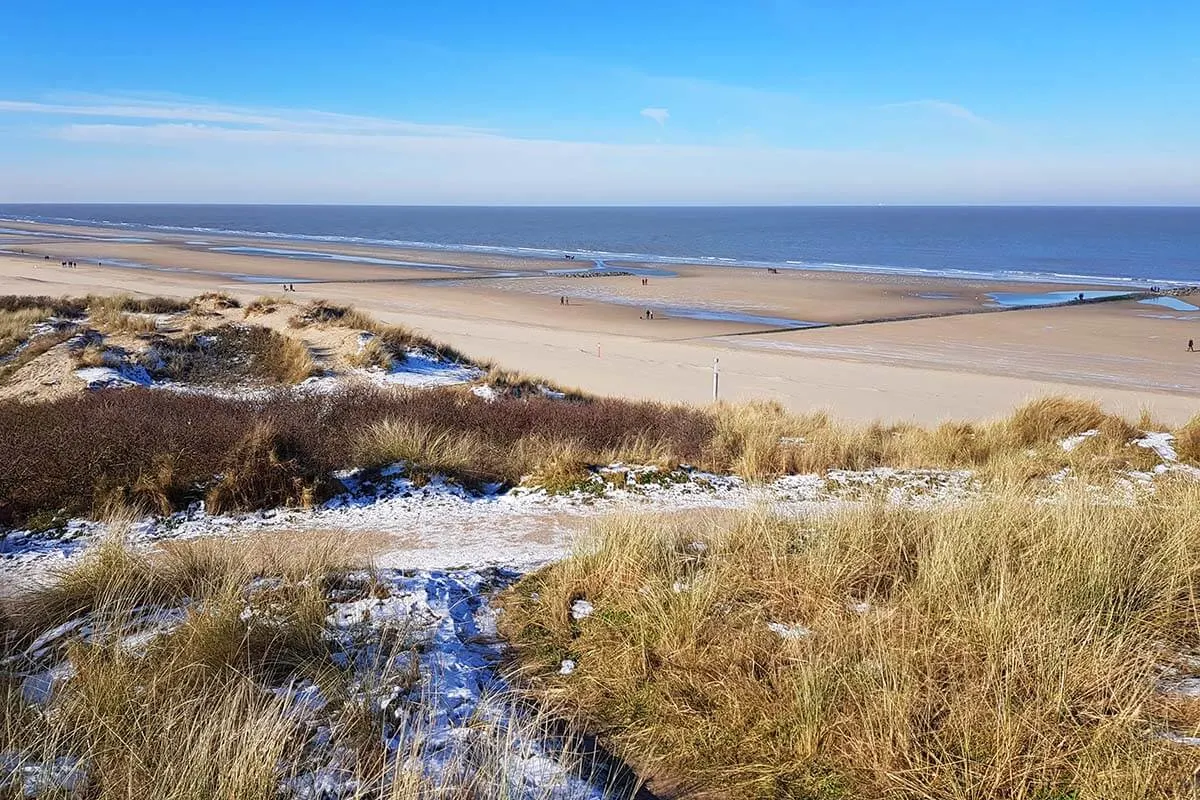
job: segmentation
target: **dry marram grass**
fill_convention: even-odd
[[[746,512],[730,523],[631,518],[606,521],[581,553],[530,578],[509,599],[503,620],[537,697],[583,715],[619,754],[673,797],[927,798],[931,800],[1196,798],[1197,751],[1163,737],[1171,730],[1194,736],[1200,727],[1200,699],[1165,701],[1159,690],[1162,671],[1200,644],[1200,486],[1180,485],[1136,506],[1103,505],[1081,492],[1049,505],[1017,493],[935,510],[874,506],[799,523]],[[574,621],[568,611],[579,597],[595,605],[591,616]],[[579,664],[569,677],[558,674],[564,657]]]
[[[51,584],[8,609],[21,626],[8,652],[19,652],[33,634],[70,620],[86,620],[91,636],[67,643],[64,654],[69,669],[42,706],[25,699],[18,685],[0,684],[0,797],[67,796],[109,800],[301,797],[336,776],[353,797],[383,800],[427,800],[434,797],[493,798],[516,796],[538,800],[558,798],[552,785],[538,791],[522,772],[522,741],[547,736],[546,721],[519,708],[500,716],[510,723],[497,724],[495,714],[471,724],[472,745],[431,770],[420,767],[429,751],[440,752],[445,743],[434,740],[432,722],[439,713],[419,700],[379,708],[360,692],[360,673],[335,659],[326,628],[330,592],[361,584],[345,573],[362,565],[343,537],[305,536],[172,543],[149,553],[134,553],[114,538],[76,565],[58,573]],[[154,608],[175,622],[151,636],[130,635]],[[420,680],[420,673],[398,676],[380,673],[369,678],[389,687]],[[564,763],[578,756],[572,739],[556,728]],[[321,704],[293,692],[305,686],[319,690]],[[389,635],[403,649],[404,637],[383,631],[377,644],[382,649]],[[390,730],[404,731],[403,737],[384,739],[385,717]],[[322,721],[324,734],[314,735],[314,714]]]

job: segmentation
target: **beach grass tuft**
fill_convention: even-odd
[[[1200,488],[1186,483],[1133,505],[1100,504],[1082,490],[1046,504],[1023,492],[1004,492],[951,507],[924,509],[879,503],[809,519],[783,519],[753,511],[712,518],[625,517],[603,520],[576,555],[529,577],[508,596],[502,621],[532,697],[577,712],[614,751],[668,796],[746,798],[1037,798],[1194,798],[1196,753],[1168,734],[1196,735],[1200,703],[1162,695],[1160,677],[1200,643],[1200,523],[1194,515]],[[593,607],[588,617],[570,613],[581,598]],[[559,667],[568,657],[577,667],[566,676]]]

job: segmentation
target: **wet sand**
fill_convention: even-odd
[[[773,399],[797,410],[823,409],[853,419],[913,419],[925,422],[1001,415],[1026,398],[1051,392],[1097,398],[1113,409],[1133,415],[1145,406],[1166,422],[1182,422],[1200,410],[1200,353],[1186,353],[1187,338],[1200,338],[1200,312],[1183,313],[1127,301],[922,319],[862,326],[781,331],[779,322],[844,323],[894,316],[980,311],[991,292],[1081,291],[1109,287],[970,281],[880,274],[820,272],[654,264],[677,273],[674,277],[642,276],[570,277],[543,273],[550,269],[586,273],[592,262],[477,253],[199,235],[158,235],[109,230],[23,225],[26,229],[93,238],[62,239],[0,233],[0,250],[26,250],[26,256],[0,254],[0,294],[63,294],[116,291],[183,296],[220,289],[246,300],[278,290],[288,278],[296,283],[295,299],[323,298],[354,304],[448,342],[473,356],[595,393],[674,401],[706,402],[712,398],[712,359],[720,357],[722,399]],[[96,266],[106,258],[191,272]],[[417,267],[327,259],[330,254],[348,258],[419,262]],[[214,247],[269,248],[294,255],[214,251]],[[79,261],[78,269],[60,268],[63,258]],[[646,308],[656,309],[654,321],[641,318]],[[713,313],[736,319],[697,319]],[[515,272],[537,277],[504,277]]]

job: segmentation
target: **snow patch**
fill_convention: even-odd
[[[496,401],[500,396],[496,389],[489,385],[477,385],[470,390],[472,394],[483,399],[488,402]]]
[[[1101,433],[1098,429],[1090,429],[1079,434],[1063,439],[1059,443],[1062,450],[1068,452],[1072,451],[1088,439]]]
[[[389,371],[375,370],[367,370],[373,380],[386,385],[397,385],[421,388],[456,385],[472,382],[481,378],[485,373],[480,368],[448,361],[431,354],[418,350],[408,350],[404,360]]]
[[[1165,432],[1146,432],[1141,439],[1135,440],[1134,445],[1152,450],[1165,462],[1178,462],[1178,455],[1173,445],[1175,438],[1173,434]]]
[[[344,576],[330,592],[324,631],[334,662],[344,670],[348,698],[380,711],[378,735],[397,760],[396,768],[439,783],[472,785],[479,768],[503,784],[501,794],[514,800],[603,800],[620,779],[620,766],[595,753],[574,748],[559,732],[512,698],[500,667],[505,647],[496,630],[497,611],[491,597],[519,579],[519,573],[501,569],[413,572],[386,570]],[[332,798],[357,796],[352,757],[346,753],[327,709],[336,708],[318,685],[306,680],[299,684],[262,687],[285,700],[301,729],[309,731],[299,775],[281,785],[282,797]],[[3,666],[24,679],[23,691],[29,703],[46,703],[53,686],[71,677],[63,645],[69,638],[86,641],[90,635],[109,635],[90,613],[43,633],[26,652],[56,661],[49,666],[21,656]],[[19,752],[0,751],[0,775],[16,776],[29,797],[58,791],[71,795],[86,788],[86,767],[69,757],[30,762]],[[140,626],[121,641],[143,641],[159,633],[164,620],[183,620],[186,609],[153,607],[136,610],[129,625]],[[246,587],[247,599],[279,585],[280,578],[253,581]],[[564,675],[574,670],[574,662],[563,661]]]
[[[787,640],[797,640],[805,638],[811,635],[811,630],[799,623],[786,624],[777,622],[767,622],[767,628],[782,639]]]
[[[136,386],[151,386],[154,382],[147,370],[140,365],[123,363],[117,366],[87,367],[75,370],[75,375],[86,383],[88,390],[93,390],[117,388],[126,388]]]

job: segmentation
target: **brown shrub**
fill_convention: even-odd
[[[328,396],[298,396],[282,393],[251,402],[139,389],[93,393],[34,405],[0,403],[0,463],[11,465],[0,485],[0,525],[14,525],[42,512],[86,515],[124,499],[150,508],[180,508],[204,495],[225,470],[243,465],[214,498],[224,507],[256,507],[280,499],[303,503],[307,489],[315,502],[336,488],[326,480],[332,471],[362,464],[359,449],[364,431],[385,420],[402,420],[453,439],[464,437],[478,441],[485,456],[472,471],[473,479],[514,483],[538,465],[532,442],[574,441],[586,453],[610,454],[639,437],[652,430],[656,449],[682,463],[697,463],[713,430],[712,417],[696,409],[612,400],[577,403],[544,399],[487,401],[451,390],[389,391],[364,388]]]
[[[77,318],[83,315],[86,309],[86,302],[69,298],[54,298],[46,296],[30,296],[4,295],[0,298],[0,312],[13,312],[32,309],[44,309],[49,311],[51,315],[66,318]]]
[[[187,311],[190,306],[189,301],[174,298],[158,297],[134,297],[127,295],[89,295],[80,300],[86,307],[88,315],[100,312],[125,312],[147,314],[169,314]]]

